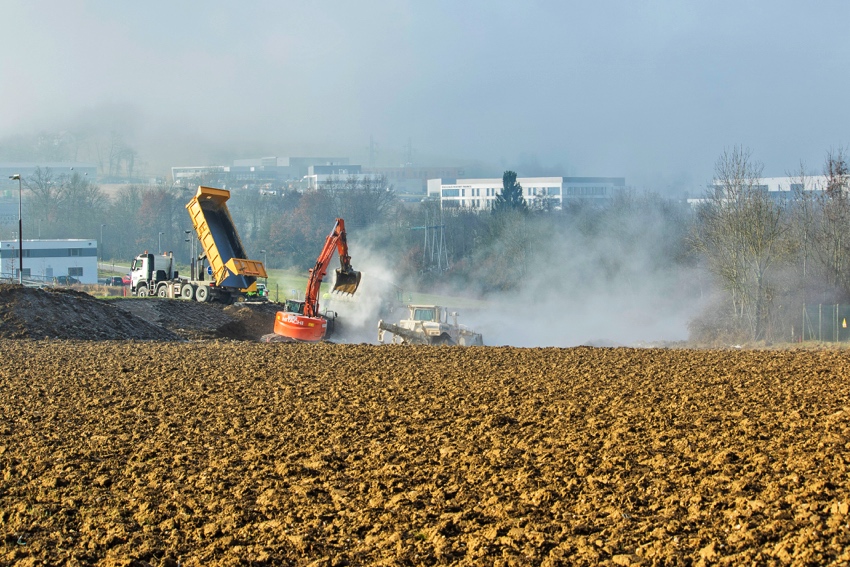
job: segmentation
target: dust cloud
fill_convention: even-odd
[[[361,272],[361,281],[355,294],[327,293],[320,300],[321,311],[330,310],[337,314],[336,326],[331,340],[336,342],[357,343],[377,343],[377,324],[379,319],[385,318],[389,320],[400,317],[397,307],[401,299],[401,287],[394,283],[398,278],[383,255],[370,248],[366,241],[348,236],[353,269]],[[333,269],[339,267],[334,257],[325,280],[332,283],[334,279]]]
[[[524,225],[527,246],[518,253],[507,241],[492,242],[485,254],[500,261],[476,272],[469,282],[446,284],[447,276],[427,292],[445,298],[445,305],[458,312],[458,322],[483,335],[485,344],[523,347],[616,346],[668,346],[688,339],[688,323],[704,305],[698,267],[687,259],[683,232],[687,210],[665,211],[651,198],[639,197],[615,203],[607,210],[591,209],[577,217]],[[404,277],[394,269],[391,258],[372,248],[367,234],[349,235],[352,265],[364,275],[355,296],[330,298],[321,305],[338,313],[342,341],[376,343],[378,318],[396,322],[405,316],[410,290],[403,287]],[[500,279],[512,280],[510,291],[494,291],[487,286]],[[386,312],[389,305],[396,306],[395,312]],[[581,223],[595,225],[590,231]]]

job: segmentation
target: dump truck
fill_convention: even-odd
[[[182,277],[174,268],[173,255],[169,253],[156,255],[145,252],[134,259],[131,269],[131,294],[141,297],[154,296],[165,298],[178,298],[200,302],[215,301],[226,303],[245,299],[250,295],[257,299],[257,279],[267,277],[262,261],[248,259],[226,204],[231,192],[223,189],[199,186],[197,193],[186,205],[203,252],[196,258],[192,258],[189,277]]]
[[[408,305],[409,314],[408,319],[401,320],[397,325],[379,320],[378,325],[378,342],[384,344],[387,332],[392,334],[392,342],[399,344],[479,346],[483,345],[483,336],[456,322],[459,314],[439,305]]]
[[[264,341],[273,342],[287,339],[306,342],[318,342],[331,336],[336,316],[336,312],[320,312],[319,301],[320,287],[334,252],[338,253],[341,268],[335,269],[335,280],[331,293],[353,295],[360,284],[361,273],[352,268],[348,248],[344,220],[337,218],[314,267],[310,269],[304,301],[286,300],[283,311],[277,312],[272,334],[264,336]]]

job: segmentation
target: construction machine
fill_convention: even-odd
[[[286,300],[284,310],[277,313],[273,330],[275,335],[299,341],[318,342],[332,334],[336,313],[330,312],[320,313],[319,302],[320,287],[335,249],[339,255],[340,268],[335,270],[336,279],[331,293],[354,294],[358,287],[361,279],[361,273],[352,269],[349,256],[345,228],[343,219],[337,218],[314,267],[310,271],[304,301],[290,299]]]
[[[393,334],[392,342],[398,344],[445,345],[474,346],[483,346],[483,340],[482,335],[473,331],[457,322],[458,312],[450,312],[446,307],[435,305],[408,305],[409,314],[408,319],[401,320],[398,325],[378,320],[378,342],[383,344],[385,340],[385,333]]]
[[[216,301],[227,303],[257,295],[257,278],[268,277],[262,261],[246,259],[246,254],[226,204],[230,196],[228,190],[199,186],[197,193],[186,205],[203,252],[196,258],[192,258],[189,277],[181,277],[174,268],[172,253],[156,255],[145,252],[134,259],[131,269],[131,292],[138,297],[155,296],[165,298],[195,299],[199,302]]]

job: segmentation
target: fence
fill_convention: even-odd
[[[831,305],[820,304],[809,306],[804,304],[802,335],[802,341],[811,340],[824,342],[839,342],[850,341],[850,327],[848,327],[848,319],[850,319],[850,305],[843,305],[837,304]]]

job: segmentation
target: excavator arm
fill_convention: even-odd
[[[340,268],[336,270],[336,281],[332,291],[352,294],[357,290],[362,274],[352,269],[351,265],[343,219],[337,217],[333,229],[327,238],[324,246],[317,260],[315,267],[310,270],[304,304],[304,315],[315,318],[319,313],[319,305],[318,298],[321,284],[326,273],[327,268],[335,250],[339,253]]]

